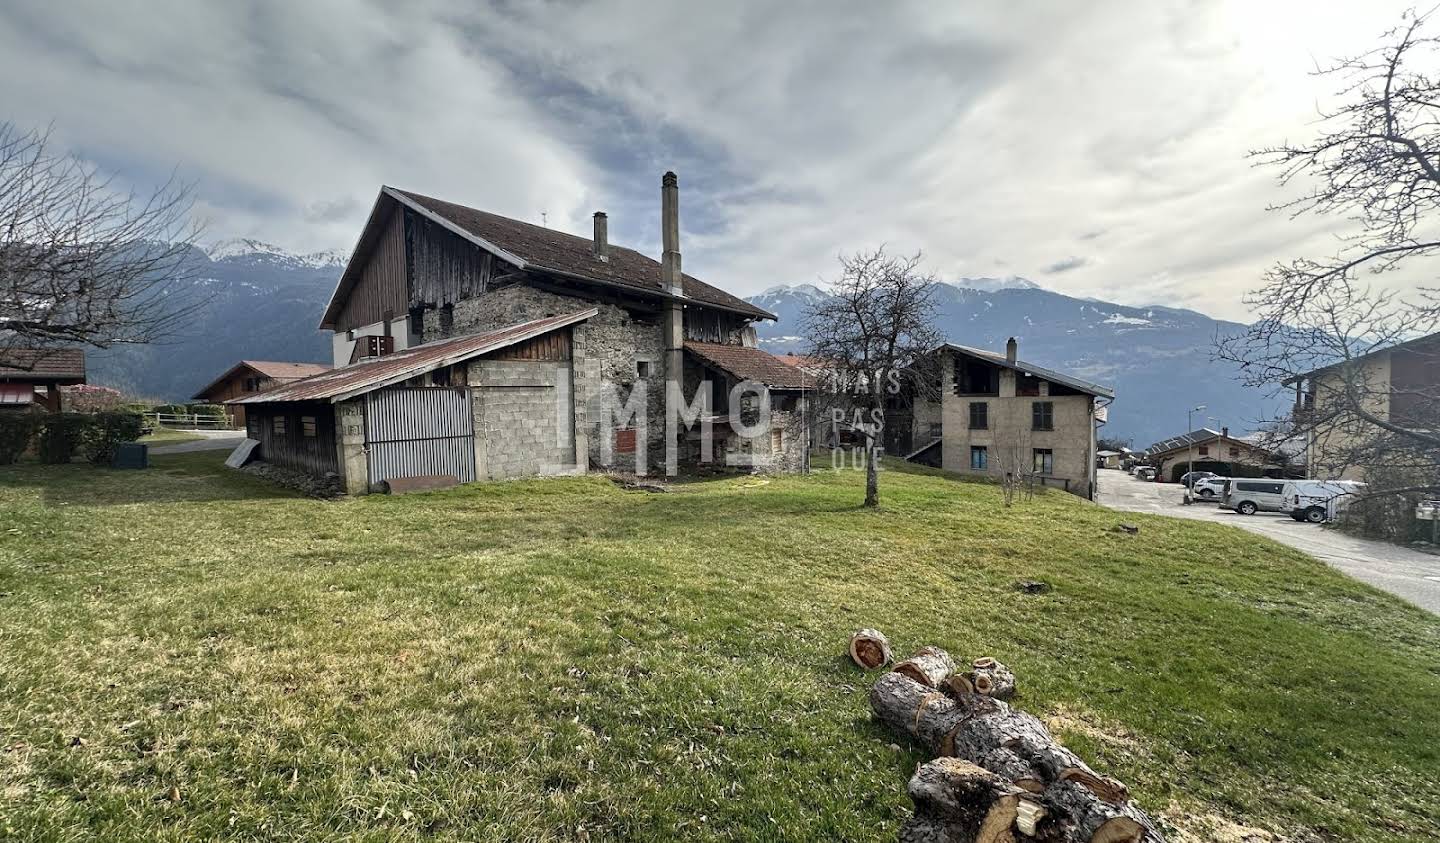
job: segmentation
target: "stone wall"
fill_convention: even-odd
[[[643,392],[646,411],[646,460],[650,471],[664,470],[664,343],[659,316],[638,315],[623,308],[576,296],[561,295],[518,282],[454,304],[448,332],[443,329],[441,311],[426,311],[423,336],[426,342],[449,336],[493,330],[526,321],[570,313],[594,307],[599,312],[576,332],[576,361],[575,394],[578,413],[583,421],[580,434],[588,449],[590,467],[635,471],[634,454],[620,454],[611,448],[611,465],[603,465],[601,435],[620,426],[616,418],[637,388]],[[648,363],[649,377],[640,377],[637,364]]]

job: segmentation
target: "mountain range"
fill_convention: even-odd
[[[937,298],[939,327],[954,343],[1002,351],[1007,337],[1018,337],[1020,359],[1115,388],[1117,396],[1101,435],[1131,441],[1136,448],[1185,432],[1187,409],[1206,404],[1207,409],[1193,416],[1194,426],[1229,427],[1239,433],[1272,414],[1277,402],[1262,392],[1240,386],[1233,367],[1210,360],[1215,337],[1245,328],[1241,324],[1216,320],[1194,311],[1157,306],[1139,308],[1065,296],[1018,277],[1002,278],[964,278],[941,285]],[[92,382],[119,387],[132,394],[167,400],[184,400],[241,359],[329,363],[330,335],[315,328],[345,264],[345,255],[335,252],[298,255],[255,240],[233,240],[190,251],[190,284],[175,294],[197,308],[184,332],[161,344],[88,352]],[[777,315],[778,320],[757,325],[761,346],[775,353],[805,350],[800,326],[808,305],[827,294],[811,284],[775,286],[747,300]]]

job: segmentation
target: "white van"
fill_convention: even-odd
[[[1295,520],[1316,523],[1332,520],[1366,488],[1366,484],[1354,481],[1295,480],[1286,482],[1284,490],[1284,508]]]
[[[1244,515],[1252,515],[1259,511],[1274,512],[1284,511],[1284,497],[1285,481],[1260,478],[1236,478],[1226,482],[1219,506],[1223,509],[1230,509]]]

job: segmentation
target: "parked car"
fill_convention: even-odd
[[[1252,515],[1259,511],[1274,512],[1284,511],[1284,492],[1286,483],[1282,481],[1263,479],[1231,479],[1223,485],[1224,490],[1220,503],[1220,508],[1233,510],[1241,515]]]
[[[1284,508],[1295,520],[1316,523],[1332,520],[1366,488],[1366,484],[1354,481],[1295,480],[1284,483]]]
[[[1201,479],[1209,478],[1218,476],[1214,472],[1206,471],[1189,471],[1181,476],[1180,481],[1185,487],[1193,489],[1194,484]]]
[[[1192,492],[1195,496],[1208,501],[1218,500],[1223,496],[1224,484],[1232,478],[1215,475],[1197,480],[1192,487]]]
[[[1155,479],[1157,472],[1155,468],[1148,466],[1141,466],[1136,468],[1135,475],[1139,480],[1146,481],[1152,481]]]

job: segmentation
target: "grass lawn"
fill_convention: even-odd
[[[339,840],[892,839],[909,806],[903,786],[921,756],[870,721],[865,693],[871,680],[842,656],[851,630],[875,625],[904,651],[935,642],[964,657],[991,653],[1017,670],[1023,707],[1048,719],[1070,746],[1129,784],[1139,803],[1199,840],[1219,839],[1228,821],[1308,840],[1432,840],[1440,835],[1440,621],[1277,544],[1224,526],[1111,512],[1056,491],[1004,511],[996,488],[923,473],[886,472],[880,512],[860,511],[861,474],[698,482],[669,494],[629,493],[598,477],[469,486],[447,492],[326,502],[294,497],[222,468],[223,452],[156,457],[148,473],[31,465],[0,469],[0,838],[137,840],[307,838]],[[1030,596],[1012,588],[1016,579],[1046,579],[1054,591]],[[1139,536],[1109,531],[1121,519],[1142,525]]]
[[[153,445],[162,444],[177,444],[187,442],[197,441],[206,438],[197,434],[164,428],[156,428],[152,433],[142,437],[137,441]]]

